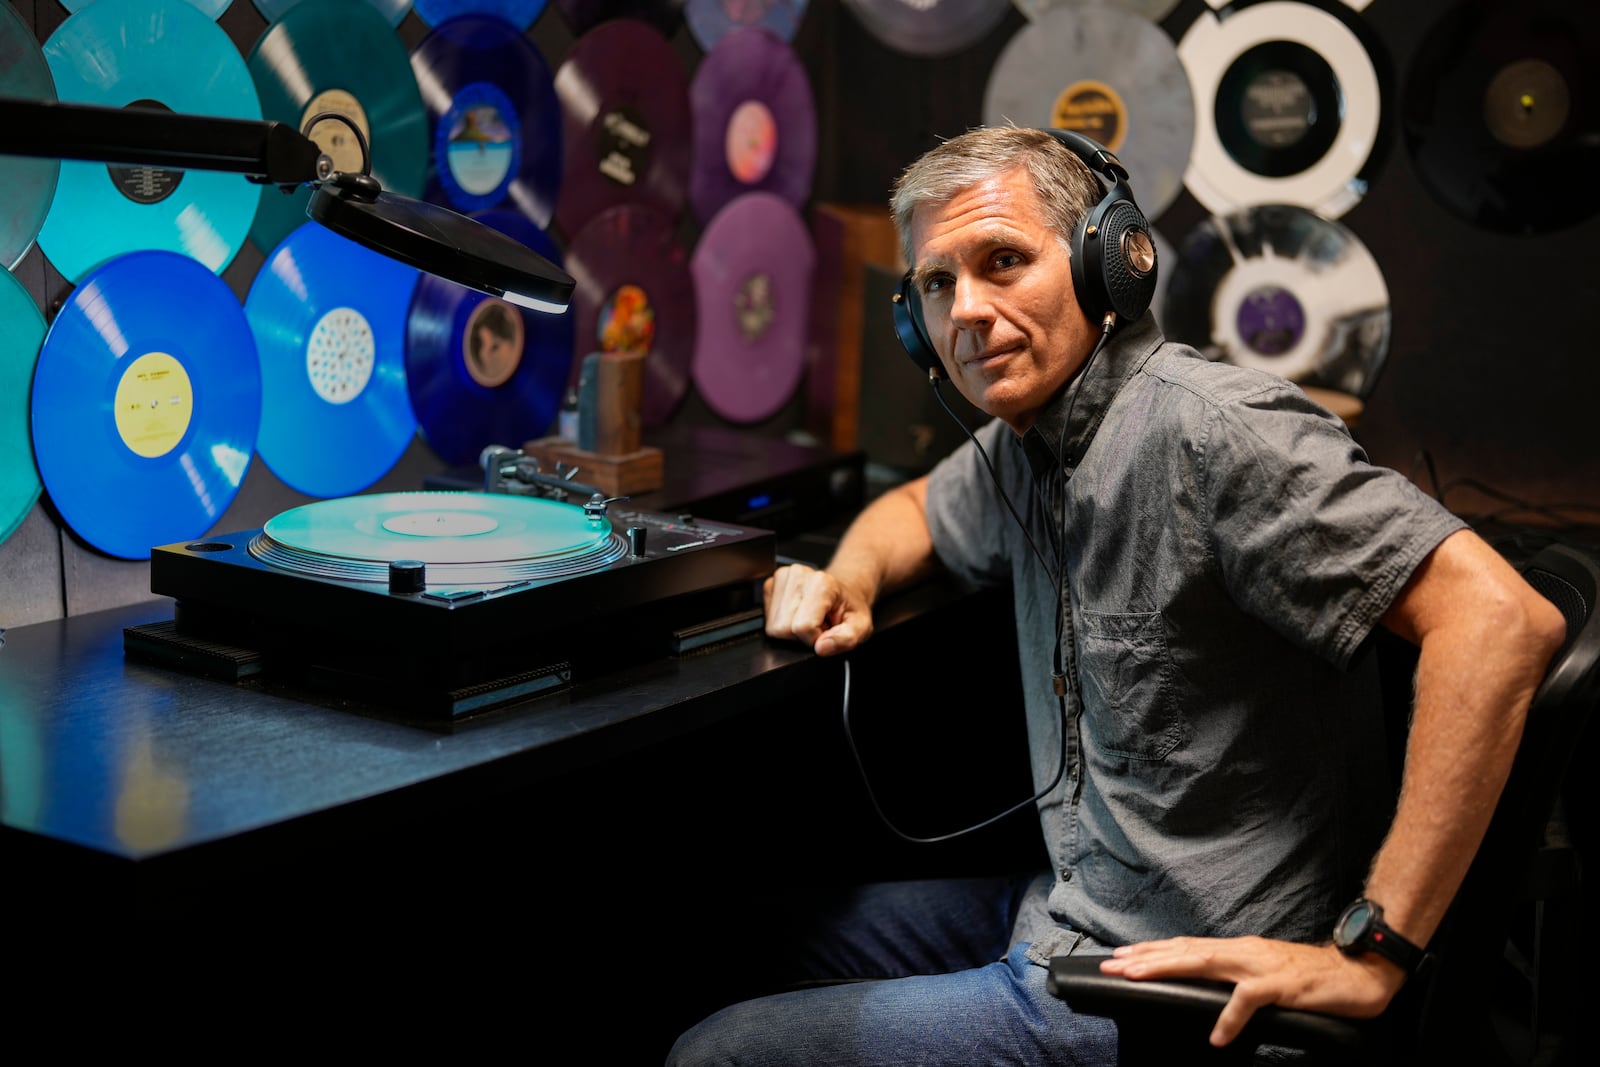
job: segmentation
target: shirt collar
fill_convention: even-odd
[[[1042,410],[1021,441],[1036,478],[1064,468],[1069,475],[1075,469],[1097,432],[1108,407],[1127,378],[1165,341],[1152,311],[1147,311],[1141,318],[1116,331],[1088,367],[1079,372]],[[1063,443],[1063,427],[1070,411],[1071,423]]]

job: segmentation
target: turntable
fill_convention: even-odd
[[[679,654],[761,629],[760,583],[775,567],[775,535],[768,531],[626,508],[595,493],[586,502],[489,492],[423,490],[322,500],[283,512],[259,528],[151,550],[151,590],[176,600],[174,620],[126,629],[125,653],[136,658],[233,682],[280,680],[427,719],[450,721],[553,689],[642,658]]]

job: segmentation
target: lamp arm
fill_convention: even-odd
[[[0,154],[82,160],[130,165],[238,173],[265,184],[296,185],[326,178],[331,168],[316,143],[288,125],[273,121],[196,116],[161,110],[30,100],[0,96]]]

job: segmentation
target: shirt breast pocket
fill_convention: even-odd
[[[1182,742],[1184,732],[1169,682],[1171,669],[1162,617],[1159,613],[1103,613],[1083,611],[1080,616],[1080,669],[1088,745],[1106,755],[1146,761],[1162,761]]]

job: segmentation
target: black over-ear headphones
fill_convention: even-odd
[[[1051,128],[1046,131],[1081,159],[1106,184],[1106,194],[1075,227],[1070,243],[1072,277],[1077,301],[1092,321],[1100,323],[1113,314],[1117,321],[1134,321],[1144,313],[1153,298],[1156,282],[1156,255],[1147,220],[1133,199],[1127,172],[1116,156],[1103,146],[1075,131]],[[920,300],[908,271],[893,298],[894,328],[902,345],[918,367],[937,377],[944,377],[942,366],[927,335]]]

